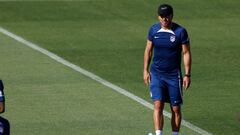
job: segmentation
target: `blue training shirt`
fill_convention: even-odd
[[[184,28],[179,25],[175,23],[172,23],[172,25],[171,30],[168,30],[162,29],[160,23],[156,23],[158,24],[155,24],[150,28],[148,36],[148,40],[152,41],[153,46],[154,48],[153,61],[151,67],[151,72],[166,73],[176,73],[180,71],[181,69],[181,58],[182,46],[183,44],[188,45],[189,45],[189,40],[187,32]]]

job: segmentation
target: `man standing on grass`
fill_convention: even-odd
[[[186,30],[182,27],[176,23],[172,22],[173,16],[173,9],[170,5],[166,4],[161,4],[158,9],[158,16],[160,23],[154,24],[150,29],[148,34],[148,38],[144,55],[144,67],[143,76],[145,85],[150,85],[151,97],[154,103],[154,110],[153,115],[154,127],[157,135],[162,135],[163,124],[164,122],[163,115],[164,103],[166,102],[170,103],[172,115],[171,123],[172,127],[172,135],[178,135],[179,133],[181,122],[182,87],[182,85],[185,89],[189,88],[190,84],[191,62],[191,58],[190,45],[188,35]],[[181,70],[181,59],[182,55],[184,63],[185,73],[184,77],[182,77]],[[149,71],[149,65],[151,61],[152,55],[153,53],[153,60],[150,69],[150,74]]]

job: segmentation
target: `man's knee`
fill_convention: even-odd
[[[178,115],[181,115],[181,107],[179,106],[173,106],[172,108],[171,106],[172,114]]]
[[[162,112],[164,107],[164,103],[158,100],[156,101],[154,101],[154,109],[155,111],[159,111]]]

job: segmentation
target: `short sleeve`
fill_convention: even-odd
[[[152,26],[149,30],[148,35],[148,40],[151,41],[153,40],[153,29]]]
[[[185,30],[187,29],[183,29],[181,33],[181,42],[182,44],[186,44],[189,45],[190,43],[190,42],[187,31]]]

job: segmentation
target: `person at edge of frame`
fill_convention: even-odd
[[[10,135],[10,126],[9,121],[1,116],[0,117],[0,135]],[[5,103],[4,88],[3,82],[1,79],[0,81],[0,112],[1,114],[5,112]]]

